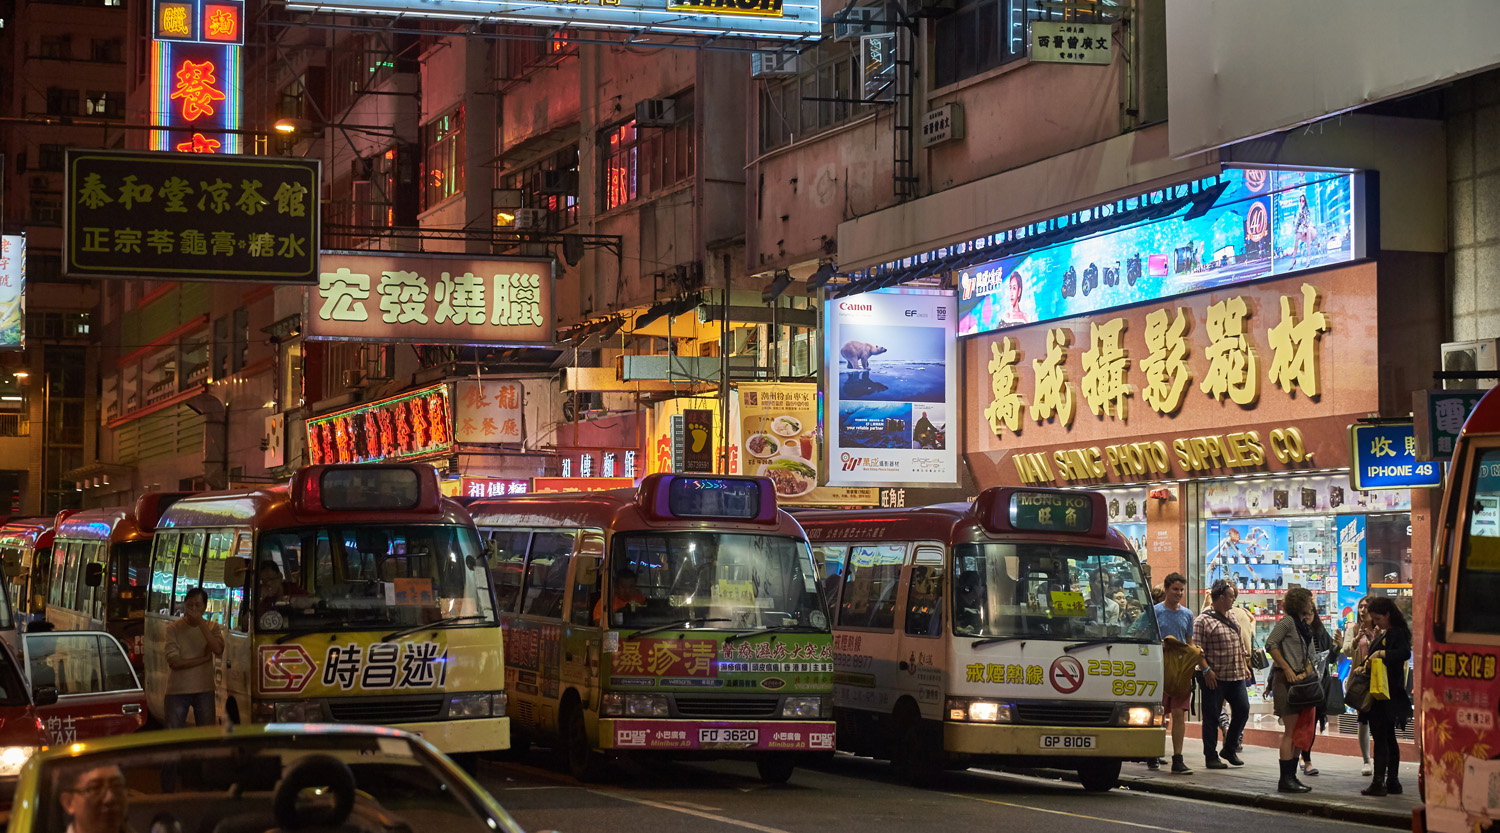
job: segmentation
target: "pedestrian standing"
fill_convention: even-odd
[[[1194,646],[1193,616],[1190,609],[1182,604],[1186,590],[1186,578],[1179,573],[1173,572],[1166,577],[1163,584],[1163,601],[1153,606],[1160,634],[1163,639],[1171,637],[1188,646]],[[1173,749],[1171,771],[1175,774],[1191,774],[1191,769],[1187,767],[1183,759],[1186,717],[1191,697],[1191,686],[1188,690],[1176,696],[1164,692],[1163,707],[1170,722]],[[1154,759],[1147,764],[1151,769],[1157,769],[1165,761]]]
[[[1364,669],[1369,672],[1372,658],[1382,660],[1387,677],[1388,699],[1373,699],[1369,711],[1369,722],[1374,745],[1374,770],[1372,784],[1362,791],[1363,795],[1378,796],[1403,793],[1398,779],[1399,759],[1396,732],[1411,716],[1412,706],[1405,687],[1405,667],[1411,656],[1411,631],[1401,611],[1389,597],[1377,596],[1370,600],[1368,608],[1372,623],[1380,632],[1370,645],[1370,654]]]
[[[1216,580],[1210,590],[1211,608],[1200,615],[1195,622],[1195,644],[1202,650],[1206,668],[1203,677],[1203,718],[1202,729],[1205,764],[1208,769],[1227,769],[1229,765],[1244,766],[1236,752],[1249,714],[1247,682],[1251,678],[1248,657],[1238,624],[1227,615],[1233,604],[1233,585],[1225,579]],[[1230,708],[1231,716],[1229,726],[1225,731],[1221,753],[1218,747],[1220,730],[1219,717],[1226,703]]]
[[[1350,670],[1357,670],[1363,666],[1370,653],[1370,645],[1377,633],[1369,618],[1368,605],[1371,597],[1367,596],[1359,601],[1357,607],[1357,617],[1354,625],[1346,630],[1343,643],[1343,653],[1351,659]],[[1357,711],[1358,729],[1358,742],[1363,762],[1360,774],[1368,776],[1373,774],[1370,750],[1369,710],[1362,709]]]
[[[1314,704],[1294,706],[1290,703],[1290,686],[1314,672],[1311,656],[1313,637],[1310,624],[1315,615],[1312,594],[1305,588],[1295,587],[1287,591],[1283,601],[1284,614],[1278,621],[1267,638],[1266,647],[1274,663],[1271,675],[1274,713],[1283,720],[1283,736],[1280,746],[1280,780],[1277,789],[1282,792],[1304,793],[1312,790],[1297,778],[1298,748],[1309,748],[1316,721],[1316,708]]]
[[[167,715],[167,728],[181,728],[187,725],[187,712],[192,709],[197,726],[211,726],[216,723],[215,690],[213,659],[223,653],[225,642],[219,625],[204,617],[209,597],[204,589],[195,587],[187,590],[184,601],[184,616],[168,626],[165,651],[169,669],[165,700]]]
[[[1315,608],[1315,614],[1310,626],[1312,634],[1312,648],[1315,655],[1321,653],[1327,658],[1323,675],[1325,693],[1332,684],[1328,678],[1334,671],[1337,659],[1337,653],[1334,649],[1334,639],[1327,631]],[[1301,747],[1301,771],[1305,776],[1319,776],[1319,770],[1312,764],[1311,749],[1316,739],[1316,731],[1306,747]],[[1315,706],[1315,718],[1319,732],[1325,729],[1328,716],[1325,696],[1324,701]]]

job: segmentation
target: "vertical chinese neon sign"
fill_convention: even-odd
[[[232,132],[240,127],[242,98],[240,49],[243,42],[243,0],[156,0],[152,62],[152,124],[171,125],[171,130],[151,132],[150,149],[203,153],[240,153],[240,138]]]

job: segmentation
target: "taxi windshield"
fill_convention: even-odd
[[[1110,638],[1147,642],[1159,641],[1149,589],[1135,557],[1129,553],[1075,545],[985,543],[960,545],[954,549],[954,633],[961,636],[1068,640]]]
[[[686,531],[671,533],[629,533],[616,536],[610,570],[610,626],[640,629],[683,622],[719,629],[748,630],[771,627],[798,627],[827,632],[828,621],[817,586],[810,551],[805,543],[783,536]]]
[[[462,527],[445,525],[401,526],[371,524],[316,527],[264,533],[260,540],[254,580],[255,621],[261,631],[400,629],[438,623],[458,627],[492,625],[496,623],[489,578],[474,531]]]

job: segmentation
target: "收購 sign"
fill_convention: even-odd
[[[1441,485],[1442,469],[1440,463],[1419,461],[1416,456],[1416,444],[1412,424],[1393,425],[1351,425],[1350,430],[1351,452],[1350,485],[1357,490],[1398,489],[1437,487]]]
[[[206,154],[69,149],[66,156],[65,273],[71,277],[220,280],[310,284],[316,280],[319,254],[320,161],[274,157],[234,157]]]
[[[598,28],[649,32],[656,35],[692,35],[790,39],[817,38],[822,28],[821,6],[810,0],[543,0],[537,3],[518,0],[313,0],[291,0],[287,6],[293,10],[329,13],[382,14],[453,19],[466,18],[493,23]]]
[[[371,254],[331,251],[323,253],[316,289],[308,289],[303,320],[307,339],[390,341],[429,344],[527,345],[552,343],[553,332],[550,326],[554,262],[549,259],[497,259],[460,255],[422,254]]]

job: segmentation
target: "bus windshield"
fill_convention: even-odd
[[[828,621],[817,586],[810,552],[805,543],[782,536],[687,531],[671,533],[625,533],[617,536],[611,567],[612,596],[610,626],[639,629],[685,622],[719,629],[746,630],[773,627],[802,627],[821,632],[828,631]]]
[[[1136,559],[1128,553],[1075,545],[985,543],[960,545],[954,548],[954,633],[961,636],[1066,640],[1113,638],[1145,642],[1159,641],[1150,594]]]
[[[303,528],[261,534],[255,572],[254,616],[260,631],[300,631],[400,629],[435,624],[463,627],[496,624],[488,570],[480,554],[478,539],[472,530],[456,526],[392,526],[371,524]]]

